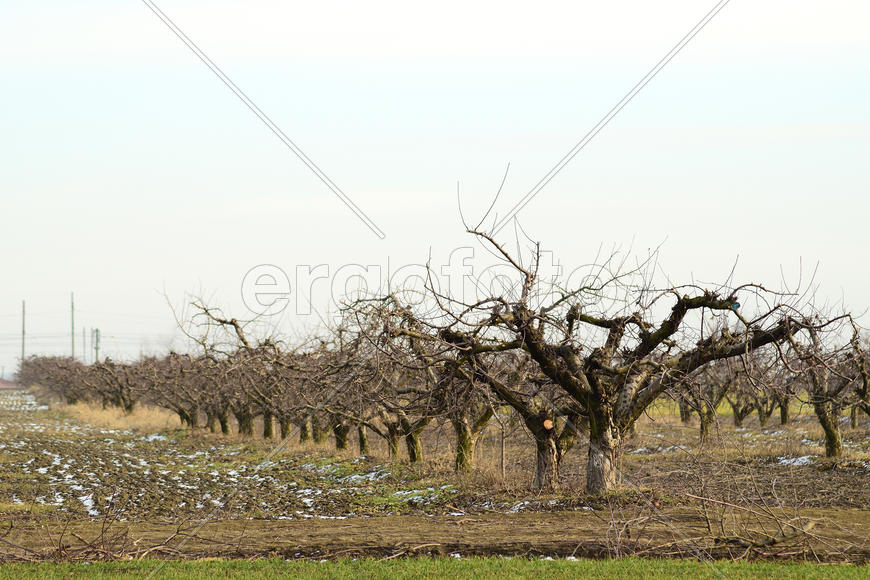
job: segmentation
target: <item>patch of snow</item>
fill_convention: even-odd
[[[89,515],[94,516],[100,515],[99,511],[95,509],[93,494],[93,493],[81,496],[78,498],[87,510]]]
[[[140,441],[150,442],[159,441],[166,441],[167,437],[164,435],[155,433],[145,436],[139,438]]]
[[[380,470],[376,470],[371,472],[363,474],[354,474],[342,477],[338,479],[338,482],[343,483],[351,483],[376,482],[390,475],[389,471]]]
[[[787,457],[779,457],[777,463],[780,465],[799,466],[803,466],[811,464],[814,456],[808,455],[803,456],[791,458]]]
[[[512,508],[508,510],[508,513],[517,513],[532,503],[529,501],[525,500],[517,503]]]

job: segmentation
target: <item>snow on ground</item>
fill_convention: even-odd
[[[388,466],[364,459],[303,461],[283,455],[265,456],[264,446],[229,440],[216,444],[180,433],[143,434],[121,429],[104,429],[74,421],[37,403],[29,392],[19,391],[0,392],[0,452],[5,458],[0,464],[0,501],[14,505],[42,505],[62,512],[98,517],[120,511],[120,519],[132,519],[146,514],[150,517],[175,518],[212,517],[217,510],[225,517],[312,518],[342,518],[360,514],[391,513],[406,506],[434,506],[438,498],[456,492],[448,486],[402,491],[402,481],[395,481]],[[388,501],[374,501],[378,496]]]
[[[779,465],[802,466],[811,464],[814,460],[814,456],[810,455],[804,455],[806,456],[794,457],[779,457],[777,462]]]

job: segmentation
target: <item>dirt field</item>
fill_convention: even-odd
[[[152,434],[143,428],[111,428],[38,404],[29,392],[0,391],[0,559],[56,558],[73,560],[130,557],[280,556],[287,558],[385,557],[429,554],[577,556],[657,555],[702,558],[734,557],[864,562],[870,559],[870,439],[866,425],[844,432],[848,458],[835,463],[819,458],[821,439],[810,417],[801,416],[790,426],[732,428],[723,424],[716,442],[697,450],[697,429],[680,425],[663,411],[643,424],[624,461],[625,491],[601,499],[581,494],[583,451],[572,452],[564,462],[564,492],[543,496],[529,492],[533,457],[521,431],[509,438],[509,469],[505,481],[496,472],[496,435],[482,442],[478,458],[483,473],[464,477],[452,474],[447,443],[429,440],[432,458],[416,467],[375,456],[359,458],[322,448],[290,446],[276,451],[277,443],[168,430]]]

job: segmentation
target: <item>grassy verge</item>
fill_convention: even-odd
[[[533,560],[517,558],[478,558],[458,559],[448,557],[388,560],[344,560],[329,562],[266,560],[247,561],[215,560],[164,563],[153,561],[76,564],[7,564],[0,567],[0,578],[108,578],[143,576],[156,571],[161,578],[211,578],[218,574],[224,577],[277,577],[330,578],[364,577],[369,578],[507,578],[544,575],[548,578],[615,577],[671,578],[679,575],[694,578],[825,578],[867,578],[870,570],[865,566],[728,562],[707,563],[694,561],[638,559],[629,558],[613,560]]]

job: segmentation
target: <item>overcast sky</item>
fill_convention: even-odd
[[[317,312],[328,310],[328,285],[346,263],[397,269],[405,264],[444,263],[455,248],[472,245],[457,212],[457,181],[469,220],[484,213],[510,162],[507,180],[495,211],[504,216],[716,2],[411,2],[163,0],[156,3],[387,235],[376,236],[237,99],[140,0],[7,2],[0,10],[0,189],[3,197],[0,302],[0,361],[9,377],[18,361],[21,299],[28,304],[28,352],[69,353],[69,292],[76,292],[78,349],[82,328],[101,327],[104,352],[117,356],[160,351],[172,344],[174,323],[163,293],[178,305],[190,291],[245,317],[240,290],[245,273],[259,264],[273,264],[288,272],[297,295],[297,266],[329,264],[331,278],[310,292]],[[662,263],[674,282],[722,280],[739,255],[737,279],[778,285],[782,271],[790,280],[817,270],[820,298],[862,312],[870,303],[870,274],[866,265],[870,184],[870,4],[863,1],[732,0],[518,216],[526,232],[568,265],[590,261],[601,244],[645,251],[662,243]],[[286,331],[316,326],[318,316],[285,316]]]

